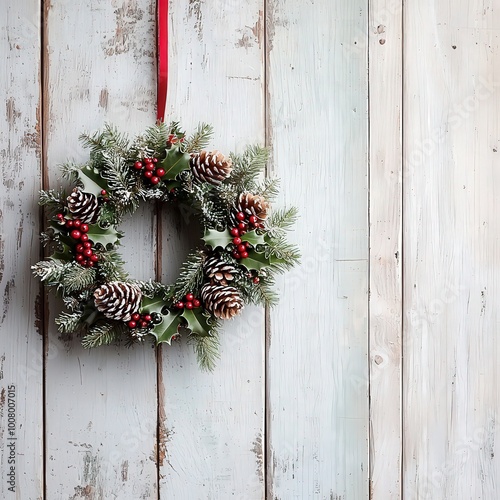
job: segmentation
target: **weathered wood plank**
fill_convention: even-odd
[[[500,49],[499,39],[500,11],[496,2],[412,0],[405,2],[404,151],[404,274],[405,320],[404,341],[404,498],[433,499],[437,498],[484,499],[498,497],[498,479],[500,475],[498,418],[500,403],[497,375],[500,350],[498,335],[500,292],[500,261],[498,204],[500,185],[498,166],[500,99],[499,87]]]
[[[88,352],[81,349],[77,338],[66,346],[57,340],[58,335],[53,325],[55,306],[51,306],[46,392],[47,498],[157,498],[156,444],[157,414],[156,363],[154,350],[147,347],[128,349],[124,346],[101,348]],[[47,16],[47,83],[45,87],[47,106],[45,129],[48,172],[51,186],[61,183],[56,164],[72,157],[81,162],[89,155],[79,147],[78,136],[82,131],[94,131],[110,121],[126,132],[137,133],[153,123],[155,114],[155,2],[151,0],[113,0],[109,2],[94,1],[79,3],[63,0],[51,4]],[[155,236],[153,210],[147,208],[134,215],[133,221],[123,226],[126,233],[122,249],[129,271],[137,278],[154,277]]]
[[[269,97],[269,120],[276,173],[283,179],[282,204],[300,204],[301,220],[292,237],[301,247],[303,258],[301,267],[280,281],[281,303],[271,312],[268,363],[268,429],[269,433],[268,498],[277,499],[329,498],[368,499],[368,206],[367,171],[368,144],[367,109],[367,2],[363,0],[347,2],[290,2],[275,0],[268,3]],[[362,44],[362,51],[351,50],[355,42]]]
[[[229,323],[222,334],[221,359],[213,374],[199,371],[193,350],[183,340],[163,348],[160,392],[161,438],[164,455],[160,464],[161,497],[168,499],[223,499],[227,498],[258,499],[264,496],[263,460],[264,404],[264,311],[248,308],[239,319]],[[184,0],[171,4],[171,64],[167,119],[178,119],[190,131],[201,121],[213,124],[215,131],[213,146],[227,152],[234,150],[241,152],[247,143],[264,143],[263,2],[259,0],[244,2],[225,0],[216,3]],[[170,282],[174,280],[189,248],[199,243],[199,233],[194,238],[187,236],[186,220],[164,216],[163,237],[163,277]]]
[[[10,2],[3,6],[0,21],[0,92],[4,99],[2,118],[0,122],[0,159],[2,166],[2,188],[0,192],[0,292],[2,296],[0,322],[0,498],[41,498],[43,493],[43,406],[42,402],[43,364],[43,316],[40,289],[31,275],[30,265],[38,260],[39,211],[36,201],[41,182],[40,141],[40,2],[31,0],[24,2]]]
[[[402,438],[401,418],[402,322],[402,275],[401,271],[402,221],[402,139],[401,134],[402,90],[402,2],[391,0],[370,0],[369,38],[370,152],[370,465],[371,499],[376,500],[401,499],[401,460]]]

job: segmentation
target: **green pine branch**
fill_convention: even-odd
[[[206,336],[190,335],[188,338],[188,344],[192,345],[196,354],[199,366],[206,371],[213,371],[220,357],[219,349],[220,345],[218,325],[211,331],[211,336]]]
[[[207,147],[209,143],[213,136],[213,128],[211,125],[204,123],[199,124],[197,129],[186,141],[184,145],[184,150],[189,153],[199,152],[200,151]]]
[[[99,260],[99,273],[105,281],[124,281],[128,279],[128,274],[123,267],[125,263],[119,253],[115,250],[98,251],[97,253]]]
[[[96,280],[96,276],[97,272],[95,268],[86,268],[75,262],[69,262],[60,277],[60,282],[64,289],[64,294],[70,294],[73,292],[82,290],[94,284]]]
[[[291,229],[296,222],[298,218],[298,210],[295,206],[287,209],[279,209],[272,212],[266,221],[266,228],[270,237],[272,238],[280,236],[286,231]]]
[[[66,198],[67,196],[63,188],[59,188],[58,190],[51,189],[47,190],[41,190],[39,193],[39,205],[47,207],[51,211],[63,211],[66,205]]]
[[[115,322],[107,321],[109,322],[104,322],[94,325],[89,329],[89,333],[83,337],[81,342],[83,347],[87,349],[98,347],[104,345],[108,345],[118,341],[125,328],[125,325],[122,326],[119,322]]]
[[[79,310],[71,313],[61,312],[57,318],[55,318],[55,322],[58,327],[58,331],[62,334],[67,335],[76,332],[82,327],[83,311]]]
[[[174,285],[174,289],[175,291],[173,299],[174,301],[182,299],[186,294],[191,292],[194,293],[201,288],[203,281],[203,266],[204,258],[200,252],[199,252],[189,254],[180,271],[180,273]]]
[[[278,303],[278,295],[273,289],[274,283],[271,276],[268,276],[265,280],[261,278],[258,284],[252,283],[254,282],[246,277],[242,277],[235,280],[234,285],[239,289],[246,300],[252,304],[273,307]]]
[[[104,152],[108,153],[112,151],[126,157],[129,149],[129,140],[127,134],[119,132],[117,128],[106,123],[102,131],[98,131],[91,135],[86,133],[80,135],[80,141],[85,148],[90,150],[90,155],[93,160],[95,157],[99,158]]]
[[[269,158],[269,150],[260,146],[251,146],[241,155],[232,154],[231,156],[233,163],[233,169],[230,176],[226,181],[236,187],[238,191],[254,191],[257,187],[257,177],[264,171]]]

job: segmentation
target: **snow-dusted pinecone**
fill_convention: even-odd
[[[191,165],[191,172],[196,180],[209,183],[213,185],[218,185],[225,179],[230,176],[232,169],[232,162],[230,158],[226,157],[218,151],[208,152],[204,150],[200,152],[191,154],[190,167]]]
[[[78,188],[74,188],[71,194],[67,198],[68,207],[74,218],[79,220],[84,223],[89,224],[94,224],[97,220],[99,210],[99,206],[97,197],[91,193],[83,192]]]
[[[237,272],[236,268],[232,265],[220,260],[218,256],[214,255],[206,260],[204,264],[204,272],[206,276],[210,279],[212,284],[219,284],[226,285],[230,282],[234,280],[234,276]]]
[[[240,194],[234,205],[232,216],[233,220],[236,224],[240,222],[236,217],[237,213],[241,212],[245,215],[247,219],[252,215],[257,217],[260,222],[266,219],[270,206],[269,202],[262,196],[253,194],[248,192],[245,192]]]
[[[200,295],[204,304],[205,309],[218,318],[223,319],[230,319],[239,314],[243,308],[243,300],[238,290],[231,286],[207,283],[202,287]]]
[[[95,303],[97,309],[110,319],[125,321],[129,321],[132,315],[139,310],[142,297],[142,291],[136,284],[114,281],[103,285],[96,289],[94,293]]]

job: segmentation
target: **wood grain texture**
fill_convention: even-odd
[[[255,500],[264,497],[263,445],[264,441],[264,311],[248,307],[238,319],[227,323],[222,334],[221,358],[215,371],[210,374],[199,370],[193,350],[183,340],[162,348],[160,399],[160,438],[164,453],[160,463],[161,497],[171,499],[220,499],[233,498]],[[212,123],[215,133],[212,146],[226,153],[233,150],[241,153],[247,144],[264,143],[263,1],[237,2],[233,0],[220,0],[216,2],[182,1],[171,3],[171,59],[167,118],[179,120],[187,130],[193,130],[200,121]],[[180,217],[164,216],[162,240],[163,246],[163,279],[173,281],[189,249],[199,244],[199,234],[186,226],[190,214],[184,212]]]
[[[404,274],[405,320],[404,343],[404,498],[498,499],[500,387],[497,383],[500,348],[498,338],[500,291],[500,220],[498,216],[500,180],[498,165],[500,122],[500,56],[499,33],[500,13],[497,2],[410,0],[405,2],[404,169]]]
[[[370,162],[370,431],[370,464],[371,500],[401,499],[401,466],[402,432],[401,418],[402,334],[402,171],[402,3],[391,0],[371,0],[369,26]]]
[[[368,498],[368,185],[367,177],[368,139],[367,100],[367,1],[336,2],[322,1],[294,2],[275,0],[268,3],[269,97],[269,115],[275,173],[283,179],[281,203],[287,205],[298,204],[301,208],[300,222],[291,237],[301,248],[303,255],[301,266],[279,281],[281,304],[271,311],[268,363],[268,498],[279,500],[312,498],[357,499]],[[362,50],[353,50],[354,43],[361,43]]]
[[[47,356],[46,408],[47,498],[125,498],[144,499],[157,498],[156,438],[157,424],[156,352],[147,346],[127,349],[122,346],[85,351],[79,345],[79,338],[67,343],[60,342],[53,323],[56,306],[51,303],[49,320],[49,348]],[[109,122],[130,133],[140,132],[153,123],[155,115],[155,64],[154,51],[155,29],[155,3],[150,0],[113,0],[105,2],[95,0],[76,4],[67,0],[52,2],[47,14],[46,82],[44,99],[46,103],[45,146],[50,186],[61,184],[57,164],[71,158],[83,162],[89,155],[79,147],[78,136],[85,131],[94,131]],[[155,238],[153,208],[145,207],[134,215],[133,222],[122,225],[126,233],[122,249],[129,270],[134,277],[141,279],[154,277]]]
[[[2,188],[0,192],[0,293],[2,297],[0,316],[0,497],[4,499],[14,498],[33,499],[41,498],[43,493],[43,464],[42,437],[43,427],[42,380],[43,352],[42,339],[43,319],[40,288],[31,275],[30,264],[38,260],[39,211],[36,201],[41,182],[40,143],[40,21],[40,2],[30,0],[22,3],[10,2],[2,7],[0,22],[0,92],[4,99],[0,122],[0,160],[2,167]]]

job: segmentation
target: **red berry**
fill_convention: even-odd
[[[144,177],[150,179],[153,177],[153,172],[149,170],[144,172]]]
[[[73,225],[73,227],[78,228],[76,229],[80,228],[81,225],[81,221],[79,220],[74,220]]]
[[[258,284],[260,281],[259,277],[254,277],[253,279],[253,283],[256,284]]]
[[[99,259],[98,255],[94,254],[92,254],[90,258],[91,261],[95,263],[98,262]]]
[[[80,226],[80,231],[83,233],[85,233],[89,231],[89,225],[87,224],[82,223]]]
[[[57,216],[58,220],[59,218],[60,220],[64,218],[64,217],[62,213],[58,213]]]
[[[250,245],[251,244],[247,241],[244,243],[246,245],[244,246],[248,248]]]
[[[75,260],[78,262],[82,262],[84,260],[84,256],[80,253],[79,253],[75,256]]]
[[[155,168],[154,164],[150,163],[147,163],[145,167],[146,171],[151,171],[155,170]]]
[[[186,301],[191,302],[193,301],[194,297],[195,296],[191,293],[187,293],[185,297]]]
[[[140,314],[136,313],[134,313],[131,317],[132,320],[136,321],[140,320]]]
[[[238,225],[238,227],[241,231],[242,230],[246,229],[246,224],[242,222],[241,221]]]
[[[201,303],[200,302],[198,299],[194,299],[193,302],[193,306],[195,307],[199,307]]]
[[[90,260],[87,260],[86,263],[87,267],[94,267],[94,262]]]
[[[147,314],[145,315],[144,316],[144,320],[148,322],[150,322],[152,319],[151,315]]]
[[[242,254],[242,253],[246,251],[246,246],[243,244],[239,244],[237,248],[238,252]]]
[[[249,217],[249,222],[252,224],[256,224],[258,222],[258,218],[254,215],[253,215]]]
[[[236,259],[240,259],[241,257],[241,256],[237,251],[233,251],[232,254],[233,258]]]
[[[142,169],[143,165],[142,162],[138,161],[137,160],[134,164],[134,168],[138,170]]]
[[[81,244],[76,245],[76,249],[75,247],[77,253],[82,253],[84,249],[84,246]]]
[[[91,257],[93,254],[92,250],[89,248],[88,248],[83,251],[83,255],[86,257]]]
[[[83,235],[82,234],[78,229],[77,231],[76,229],[71,231],[70,236],[74,239],[81,239],[79,238]]]
[[[162,177],[165,175],[165,170],[161,168],[157,169],[155,173],[156,173],[156,176],[161,178]]]
[[[230,230],[230,234],[235,237],[239,236],[239,232],[238,228],[233,228]]]
[[[239,212],[236,214],[236,218],[241,221],[245,220],[245,214],[243,212]]]
[[[189,301],[185,304],[186,309],[190,310],[193,309],[193,303]]]
[[[182,301],[178,301],[180,302],[177,302],[175,307],[179,309],[185,308],[184,307],[184,303]]]
[[[144,328],[148,326],[148,322],[146,321],[141,321],[140,324],[141,327]]]
[[[160,182],[160,178],[156,176],[152,176],[154,177],[151,177],[151,183],[155,185],[159,183]]]
[[[132,328],[136,328],[137,324],[136,321],[131,320],[131,321],[128,322],[128,324],[129,328],[134,329]]]
[[[152,161],[152,158],[144,158],[144,161],[147,163],[152,163],[153,159]]]
[[[244,236],[246,234],[246,230],[241,230],[240,233],[241,236]]]
[[[244,251],[245,252],[241,252],[241,258],[243,259],[248,258],[249,255],[248,252]]]
[[[86,234],[82,234],[80,238],[81,241],[83,242],[87,242],[89,240],[89,236]]]
[[[92,248],[92,243],[88,241],[87,241],[85,242],[84,242],[82,246],[83,246],[84,249],[87,249]]]
[[[240,245],[242,242],[241,238],[239,237],[234,237],[232,241],[234,245]]]
[[[157,163],[158,162],[158,158],[153,158],[152,161],[153,163]]]
[[[73,227],[73,222],[74,224],[73,220],[67,220],[65,224],[66,227],[68,228]]]
[[[107,191],[103,189],[102,191],[101,189],[101,195],[103,196],[107,196]]]

